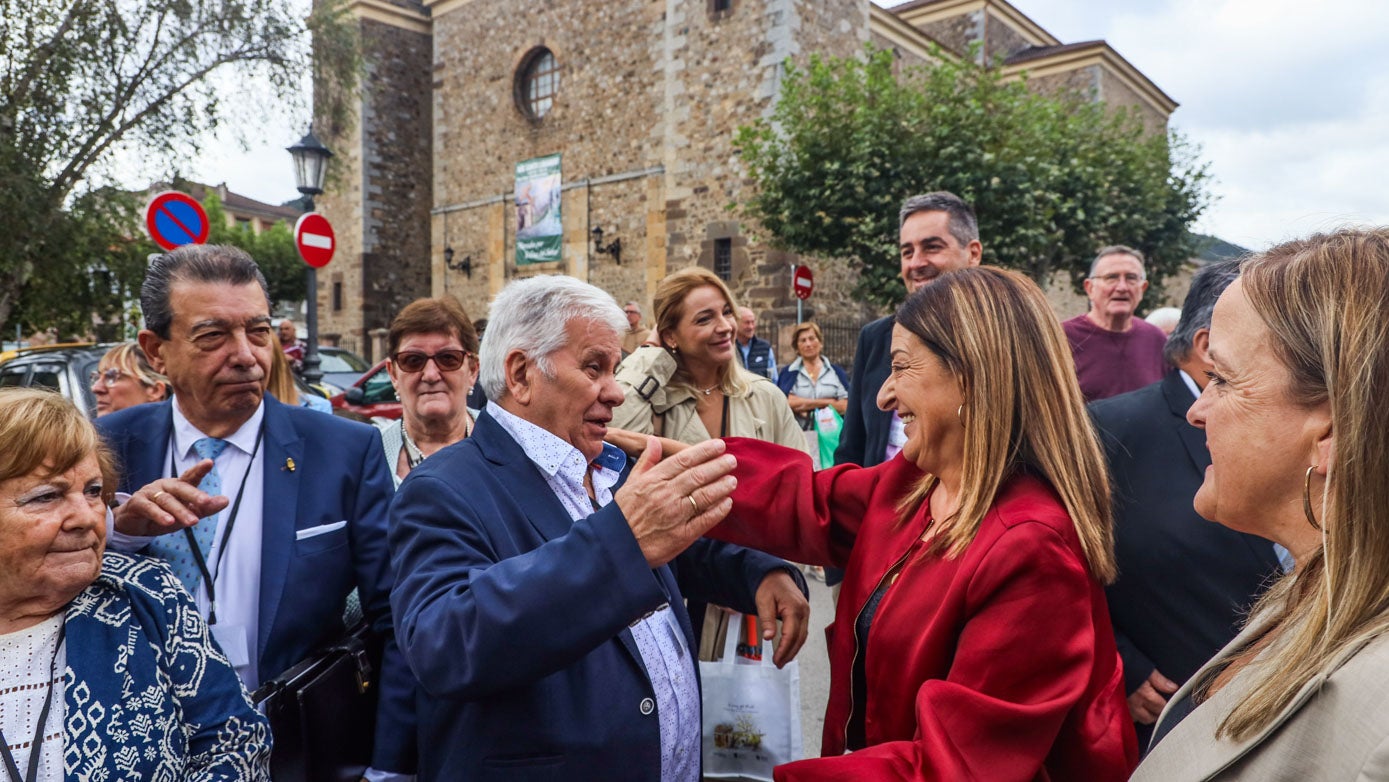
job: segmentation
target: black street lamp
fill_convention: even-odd
[[[334,154],[310,131],[288,150],[293,158],[297,188],[305,198],[306,212],[313,212],[315,208],[313,197],[323,193],[328,161]],[[307,327],[307,343],[303,363],[303,377],[310,386],[317,385],[322,379],[318,349],[317,284],[315,267],[306,265],[307,295],[306,323]]]

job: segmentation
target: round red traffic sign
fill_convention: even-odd
[[[294,234],[296,248],[306,264],[315,268],[321,268],[327,265],[332,258],[335,248],[335,234],[329,221],[320,214],[311,212],[301,216],[295,225]]]
[[[205,211],[200,203],[187,194],[177,191],[163,191],[152,198],[146,212],[146,225],[151,237],[159,247],[167,251],[189,244],[203,244],[208,237],[210,227]]]
[[[808,266],[800,265],[795,268],[793,276],[793,291],[796,297],[800,299],[808,299],[812,293],[814,286],[814,278],[811,270]]]

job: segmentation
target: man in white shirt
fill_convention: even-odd
[[[175,394],[170,401],[133,407],[102,418],[97,426],[123,466],[121,490],[130,496],[113,512],[112,548],[165,558],[195,598],[216,639],[250,690],[343,636],[345,599],[356,588],[366,619],[384,642],[377,730],[369,779],[406,779],[415,766],[413,683],[394,642],[389,604],[390,578],[384,526],[392,485],[375,428],[281,404],[263,393],[273,352],[280,349],[271,326],[265,281],[251,257],[233,247],[187,246],[152,260],[140,293],[146,324],[138,340],[153,366],[169,377]]]
[[[703,599],[758,615],[768,632],[780,620],[784,631],[774,659],[779,666],[792,658],[805,640],[808,610],[803,581],[793,566],[762,553],[700,537],[730,511],[734,460],[715,439],[658,462],[659,447],[650,448],[629,472],[625,454],[604,442],[613,409],[624,396],[614,378],[626,319],[609,294],[573,278],[553,276],[511,282],[494,300],[481,349],[480,379],[490,401],[469,438],[436,453],[411,472],[392,507],[390,537],[397,584],[392,596],[401,648],[423,691],[421,711],[421,780],[513,778],[616,782],[698,782],[700,772],[701,716],[693,634],[682,598]]]

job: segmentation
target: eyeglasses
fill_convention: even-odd
[[[99,380],[104,380],[107,385],[114,384],[127,374],[121,370],[115,367],[104,370],[94,370],[89,373],[89,381],[91,385],[95,385]]]
[[[428,361],[432,359],[441,372],[450,372],[460,369],[470,354],[466,351],[458,349],[445,349],[433,354],[429,354],[418,351],[401,351],[392,356],[392,361],[403,371],[407,373],[415,373],[423,371]]]
[[[1111,273],[1109,274],[1093,277],[1091,279],[1099,280],[1106,285],[1110,286],[1115,285],[1122,280],[1130,285],[1137,285],[1145,280],[1143,275],[1132,273]]]

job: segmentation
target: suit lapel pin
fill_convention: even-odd
[[[291,458],[287,458],[285,464],[285,468],[290,472],[294,472],[296,468],[295,461]]]

